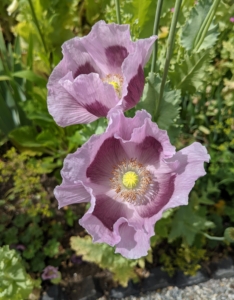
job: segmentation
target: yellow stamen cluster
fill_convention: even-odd
[[[136,172],[132,171],[129,171],[127,172],[123,175],[122,182],[125,187],[129,189],[135,188],[139,180],[139,177]]]
[[[109,74],[104,78],[102,79],[104,83],[105,82],[113,86],[119,98],[121,98],[122,94],[123,77],[121,75],[117,74]]]
[[[140,204],[144,202],[144,197],[152,181],[151,175],[149,171],[141,164],[137,160],[132,158],[133,159],[121,161],[118,165],[113,167],[113,172],[112,170],[113,177],[109,179],[111,183],[111,187],[124,201],[135,204]]]

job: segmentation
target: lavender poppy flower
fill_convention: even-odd
[[[149,59],[156,36],[131,42],[129,26],[127,25],[107,24],[103,21],[99,21],[93,27],[91,31],[87,36],[80,38],[76,37],[64,43],[62,47],[63,57],[62,61],[55,67],[49,79],[48,86],[48,110],[59,126],[64,126],[81,123],[89,123],[101,117],[106,117],[110,109],[118,105],[127,110],[135,106],[140,99],[144,85],[144,77],[143,68]]]
[[[57,267],[49,266],[47,266],[43,271],[42,275],[41,276],[43,280],[49,280],[57,278],[60,276],[60,272],[59,272]]]
[[[86,202],[90,202],[91,206],[79,222],[92,236],[94,242],[103,242],[116,247],[116,253],[120,253],[127,258],[136,259],[147,254],[150,244],[150,237],[154,235],[154,225],[161,217],[165,209],[188,204],[188,195],[198,178],[205,175],[203,163],[209,161],[209,156],[204,146],[197,142],[175,153],[175,147],[171,145],[166,131],[160,130],[156,124],[151,121],[151,116],[145,111],[137,111],[135,118],[125,118],[121,110],[114,110],[110,118],[109,125],[104,133],[100,135],[94,135],[80,148],[74,153],[67,156],[61,173],[63,178],[63,183],[55,188],[55,195],[59,203],[59,208],[71,204]]]
[[[16,247],[17,250],[23,251],[27,248],[25,246],[21,244],[17,244]]]
[[[82,257],[80,256],[75,255],[77,254],[73,254],[70,259],[70,260],[73,264],[80,265],[82,262]]]
[[[234,17],[230,17],[230,22],[234,23]]]

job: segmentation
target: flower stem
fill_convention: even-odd
[[[163,0],[158,0],[156,8],[154,24],[153,31],[153,35],[158,35],[158,31],[160,18],[161,11],[163,3]],[[153,55],[151,65],[151,73],[155,72],[156,62],[157,58],[158,42],[158,38],[155,42],[153,51]]]
[[[210,236],[210,235],[203,232],[201,233],[207,238],[211,240],[224,241],[225,238],[223,237]]]
[[[120,8],[119,0],[115,0],[116,13],[117,19],[118,24],[121,24],[121,21]]]
[[[164,68],[161,85],[160,88],[159,98],[156,102],[154,117],[156,121],[158,117],[160,104],[162,100],[163,96],[164,89],[167,77],[171,56],[173,52],[174,40],[175,36],[176,26],[178,19],[180,9],[182,1],[183,0],[176,0],[175,6],[175,10],[174,11],[171,25],[169,35],[167,42],[167,47],[166,58]]]
[[[213,3],[205,20],[201,27],[199,32],[195,41],[195,46],[194,51],[198,51],[198,50],[203,42],[206,36],[207,32],[208,31],[215,14],[217,9],[220,2],[220,0],[215,0]]]
[[[28,0],[31,10],[33,19],[36,26],[42,42],[46,55],[47,53],[47,49],[45,41],[42,33],[40,29],[40,28],[35,12],[33,5],[31,0]]]

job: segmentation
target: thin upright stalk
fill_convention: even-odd
[[[200,47],[204,40],[211,24],[217,9],[220,2],[220,0],[215,0],[211,7],[209,12],[201,28],[201,32],[198,33],[198,36],[196,40],[195,41],[195,46],[194,50],[197,51]]]
[[[156,120],[157,120],[159,111],[160,104],[162,100],[163,96],[164,89],[166,81],[170,63],[170,60],[173,52],[174,40],[175,36],[176,28],[177,23],[182,0],[176,0],[175,6],[175,10],[174,11],[171,25],[169,35],[167,42],[167,48],[165,64],[160,89],[159,98],[157,102],[156,100],[155,113],[154,115]]]
[[[163,3],[163,0],[158,0],[156,8],[154,24],[153,31],[153,35],[158,35],[159,24],[161,11]],[[155,72],[157,56],[158,46],[158,39],[157,39],[154,44],[153,54],[152,58],[151,67],[151,73]]]
[[[115,0],[116,13],[117,19],[118,24],[121,24],[121,21],[120,8],[119,0]]]
[[[42,42],[45,52],[46,53],[47,53],[47,49],[45,41],[39,25],[39,23],[37,19],[33,5],[31,0],[28,0],[31,10],[33,19],[36,26]]]

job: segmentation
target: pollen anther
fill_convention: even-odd
[[[140,163],[135,159],[133,158],[129,160],[122,160],[119,164],[114,166],[112,172],[113,177],[110,179],[111,187],[115,192],[124,201],[135,204],[141,204],[145,201],[145,196],[152,182],[151,173]]]
[[[123,77],[121,75],[117,74],[108,74],[107,76],[102,79],[102,81],[107,83],[113,86],[119,98],[121,98],[122,94]]]

